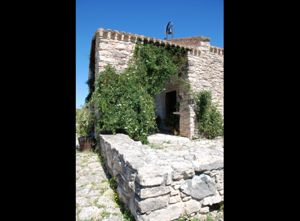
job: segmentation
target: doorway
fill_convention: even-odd
[[[179,133],[179,115],[173,113],[176,112],[177,112],[179,107],[178,108],[177,95],[177,91],[170,91],[165,94],[165,108],[166,112],[165,116],[166,116],[165,120],[165,124],[169,130],[171,134],[176,135],[180,134]]]

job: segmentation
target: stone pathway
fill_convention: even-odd
[[[120,221],[124,220],[121,212],[117,204],[113,200],[114,196],[114,192],[109,185],[108,180],[102,167],[99,159],[96,153],[90,152],[78,152],[77,150],[76,155],[76,211],[77,221]]]

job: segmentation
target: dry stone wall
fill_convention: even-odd
[[[175,151],[171,152],[157,149],[153,149],[148,146],[132,140],[127,135],[121,134],[114,135],[100,135],[100,149],[109,173],[116,178],[118,184],[117,191],[121,199],[134,216],[137,221],[168,221],[175,220],[184,215],[194,216],[198,214],[204,214],[209,212],[209,206],[223,201],[223,148],[218,146],[214,147],[195,148],[179,151]]]

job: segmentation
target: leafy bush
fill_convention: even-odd
[[[76,109],[76,132],[78,135],[79,136],[86,136],[90,135],[91,132],[93,128],[93,121],[92,116],[89,110],[85,107],[81,108],[83,109]]]
[[[96,106],[100,114],[99,120],[96,123],[98,132],[110,133],[123,132],[127,134],[132,138],[136,140],[140,140],[145,143],[147,140],[147,135],[156,128],[155,121],[155,109],[153,99],[135,79],[135,78],[128,73],[118,75],[115,69],[109,66],[107,66],[103,72],[99,76],[97,83],[95,92],[92,99]]]
[[[218,136],[223,135],[223,124],[222,115],[212,103],[212,99],[211,92],[207,91],[202,91],[195,96],[196,104],[195,113],[196,111],[196,120],[197,118],[199,132],[205,136],[207,138],[212,139]]]
[[[92,101],[100,115],[96,123],[97,132],[106,133],[115,133],[120,132],[128,134],[132,139],[141,141],[147,144],[147,136],[151,133],[156,130],[154,95],[160,93],[171,76],[177,76],[183,67],[182,63],[174,63],[180,61],[180,57],[185,57],[185,50],[173,48],[166,48],[149,44],[142,45],[137,44],[133,58],[130,62],[129,67],[123,73],[118,74],[114,68],[110,66],[106,66],[104,71],[100,73],[95,86],[95,90],[92,96]],[[187,60],[181,58],[182,62]]]
[[[136,69],[133,73],[137,75],[137,78],[141,84],[150,95],[153,96],[161,92],[167,81],[178,72],[178,68],[176,64],[173,60],[173,57],[171,53],[163,47],[154,46],[150,44],[142,45],[138,44],[136,48],[135,53],[134,59],[135,64],[134,68]]]

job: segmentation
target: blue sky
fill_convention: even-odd
[[[211,38],[211,45],[223,47],[223,16],[223,0],[153,0],[149,1],[135,0],[76,0],[76,108],[82,106],[88,93],[88,87],[86,83],[88,76],[89,57],[91,40],[96,30],[100,28],[112,29],[122,31],[153,37],[163,39],[165,36],[164,32],[167,22],[172,20],[174,27],[174,38],[198,36],[205,36]]]

